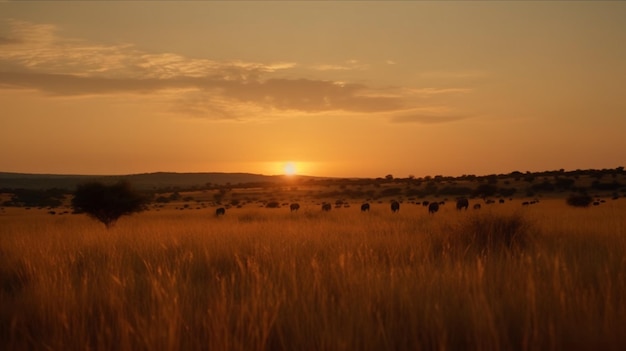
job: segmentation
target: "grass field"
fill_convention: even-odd
[[[453,204],[445,204],[436,215],[429,215],[424,207],[404,203],[399,213],[392,214],[387,204],[373,204],[370,213],[361,213],[357,206],[324,212],[312,203],[291,214],[288,209],[232,208],[222,217],[214,217],[214,209],[150,211],[123,218],[110,230],[83,215],[48,216],[45,211],[6,208],[0,216],[0,349],[5,350],[494,350],[626,349],[626,200],[620,199],[586,209],[567,207],[563,199],[545,200],[527,207],[516,201],[484,206],[481,210],[455,211]]]

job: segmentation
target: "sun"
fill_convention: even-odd
[[[297,172],[296,164],[293,162],[286,162],[283,168],[285,175],[295,175]]]

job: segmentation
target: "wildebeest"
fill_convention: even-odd
[[[371,210],[370,209],[370,205],[369,203],[365,203],[361,205],[361,210],[362,212],[367,211]]]
[[[457,198],[456,209],[459,210],[463,209],[467,210],[469,206],[469,202],[467,198],[459,198],[458,200]]]
[[[433,202],[429,204],[428,208],[428,212],[431,214],[432,214],[436,213],[439,209],[439,204],[437,202]]]
[[[392,212],[396,213],[395,212],[399,211],[400,207],[400,203],[396,201],[392,201],[391,206],[390,205]]]
[[[296,211],[298,211],[300,207],[301,206],[297,203],[293,203],[291,204],[290,205],[290,210],[291,212]]]
[[[477,210],[475,209],[481,209],[481,204],[474,204],[473,209]]]
[[[226,211],[224,207],[221,207],[216,209],[215,214],[216,216],[225,215],[225,211]]]
[[[324,203],[322,206],[322,210],[325,211],[330,211],[332,207],[330,203]]]

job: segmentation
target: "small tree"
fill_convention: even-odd
[[[112,185],[107,185],[97,182],[86,183],[78,186],[76,191],[72,200],[72,205],[75,211],[81,213],[85,213],[89,216],[103,223],[109,229],[122,215],[129,215],[144,210],[147,202],[147,198],[133,190],[128,182],[121,181]]]

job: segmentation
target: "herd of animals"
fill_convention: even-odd
[[[421,204],[427,208],[429,214],[434,214],[439,211],[441,205],[445,204],[445,201],[436,202],[423,201]],[[466,198],[459,198],[456,202],[456,210],[467,210],[469,207],[469,200]],[[400,203],[397,201],[391,201],[390,208],[393,213],[399,212],[400,207]],[[219,217],[226,214],[226,210],[224,207],[220,207],[215,210],[215,215]],[[300,204],[296,203],[291,203],[289,207],[291,212],[297,212],[300,208]],[[366,212],[370,211],[370,203],[363,203],[360,208],[361,212]],[[324,203],[321,207],[321,211],[330,211],[332,207],[330,203]],[[534,200],[532,201],[526,201],[521,204],[524,206],[534,204],[538,202],[538,200]],[[481,203],[475,203],[472,208],[476,210],[481,209]],[[495,200],[486,200],[486,204],[495,203]],[[504,203],[505,199],[500,199],[498,203]]]

